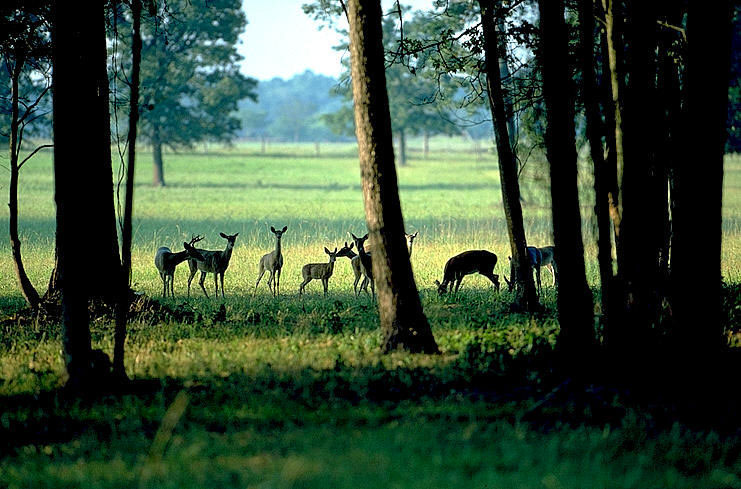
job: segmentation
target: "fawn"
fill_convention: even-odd
[[[174,297],[174,276],[177,265],[188,259],[192,259],[198,261],[204,261],[204,256],[192,246],[197,242],[203,239],[201,236],[194,236],[189,243],[183,242],[184,250],[175,254],[167,247],[160,247],[156,252],[154,261],[163,282],[163,297],[167,297],[169,291],[171,297]]]
[[[450,258],[445,264],[443,282],[435,281],[439,296],[448,292],[448,286],[456,295],[464,276],[478,272],[480,274],[488,278],[493,284],[496,290],[499,291],[500,285],[498,275],[492,272],[497,262],[497,257],[495,254],[485,250],[469,250],[461,253]]]
[[[193,259],[189,259],[190,275],[188,281],[188,295],[189,297],[191,282],[197,271],[201,271],[201,276],[199,282],[200,286],[207,298],[209,297],[204,285],[204,283],[207,273],[214,273],[215,297],[218,297],[218,278],[220,278],[221,284],[221,294],[224,299],[224,274],[229,265],[235,241],[239,233],[232,235],[227,235],[221,231],[220,236],[228,241],[225,250],[219,251],[198,250],[203,256],[203,261],[198,261]]]
[[[313,279],[321,280],[324,288],[324,295],[326,298],[328,291],[328,286],[329,278],[332,276],[338,252],[337,247],[332,253],[325,246],[324,251],[329,257],[329,263],[313,263],[304,265],[302,271],[303,281],[299,289],[299,295],[303,294],[306,285]]]
[[[276,230],[271,226],[270,230],[276,237],[276,245],[275,250],[266,254],[260,259],[258,276],[253,294],[254,295],[257,291],[258,286],[262,278],[266,271],[270,273],[267,283],[269,288],[275,298],[279,293],[279,288],[281,271],[283,264],[283,258],[281,250],[281,243],[282,235],[287,231],[287,225],[281,230]]]
[[[365,278],[364,282],[361,285],[361,291],[367,285],[366,281],[370,283],[373,298],[375,299],[375,291],[373,278],[372,263],[371,255],[365,251],[364,244],[368,237],[367,232],[363,237],[359,238],[351,233],[355,245],[358,252],[359,258]]]

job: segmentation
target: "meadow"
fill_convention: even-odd
[[[302,264],[327,261],[323,248],[335,248],[366,231],[355,145],[323,145],[318,156],[313,145],[272,144],[263,155],[258,144],[202,148],[165,155],[166,188],[151,188],[151,155],[144,149],[137,162],[134,216],[133,288],[169,306],[171,318],[138,315],[130,325],[126,349],[127,371],[138,387],[129,392],[81,400],[67,398],[59,388],[64,380],[59,325],[12,321],[24,305],[15,283],[7,239],[0,239],[0,452],[1,487],[405,487],[741,487],[741,440],[736,432],[687,424],[629,402],[620,392],[599,390],[551,403],[560,392],[535,354],[548,351],[558,334],[554,290],[544,273],[546,312],[535,317],[508,313],[508,292],[495,293],[484,277],[467,276],[458,298],[438,298],[434,286],[448,257],[467,249],[489,249],[500,257],[495,273],[507,274],[508,239],[503,217],[496,157],[485,150],[473,151],[467,141],[434,138],[429,158],[412,150],[409,166],[397,169],[407,232],[419,231],[412,258],[416,281],[442,355],[381,354],[377,317],[370,297],[353,295],[350,260],[339,258],[325,299],[319,281],[310,282],[303,298],[298,296]],[[42,152],[22,169],[19,212],[24,259],[31,280],[43,294],[52,268],[55,222],[51,154]],[[194,278],[190,298],[186,298],[187,265],[181,265],[175,276],[175,298],[162,299],[162,285],[152,259],[159,245],[179,250],[194,233],[206,236],[198,247],[221,250],[226,243],[218,233],[239,234],[225,279],[226,299],[206,299]],[[741,157],[728,157],[725,166],[722,273],[727,283],[741,283]],[[551,245],[547,169],[541,157],[530,160],[522,177],[525,226],[530,245]],[[253,296],[259,258],[275,246],[269,228],[286,226],[280,299],[271,297],[264,280]],[[588,279],[597,295],[598,276],[593,222],[584,218]],[[94,345],[112,353],[112,323],[96,317],[92,327]],[[581,161],[582,213],[591,215],[590,164]],[[0,215],[0,236],[7,236],[7,208]],[[78,271],[94,283],[103,279],[91,269]],[[95,246],[95,236],[80,236],[80,246]],[[212,277],[205,282],[212,296]]]

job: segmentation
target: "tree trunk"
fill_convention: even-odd
[[[100,241],[103,251],[102,256],[110,260],[109,240],[111,226],[115,231],[115,220],[109,212],[113,208],[112,181],[101,181],[100,176],[106,173],[104,167],[106,162],[110,173],[110,133],[108,117],[101,124],[103,101],[107,102],[108,84],[101,85],[101,51],[105,50],[104,2],[89,2],[84,5],[90,15],[80,15],[77,9],[71,9],[58,3],[53,3],[53,103],[55,191],[57,230],[58,266],[57,271],[62,293],[63,329],[63,347],[69,387],[78,391],[99,389],[111,370],[106,355],[91,348],[87,302],[93,287],[103,286],[102,282],[118,284],[119,274],[106,275],[107,265],[92,260],[102,257],[98,254],[91,257],[91,250],[97,247],[84,245],[82,241],[91,236]],[[80,152],[80,121],[89,121],[85,141],[91,151]],[[91,178],[85,182],[90,192],[80,192],[80,177],[81,173]],[[87,284],[91,279],[85,271],[93,266],[95,270],[92,286]],[[103,152],[104,145],[108,151],[107,161]],[[102,185],[104,189],[92,191]],[[91,17],[98,21],[90,22]]]
[[[613,280],[612,259],[612,242],[611,237],[608,194],[605,175],[605,168],[606,164],[600,131],[601,120],[594,67],[594,13],[592,0],[580,0],[579,11],[579,19],[582,53],[581,59],[582,65],[582,72],[583,94],[586,120],[586,132],[590,147],[590,153],[593,164],[595,199],[594,209],[598,234],[598,259],[600,274],[602,318],[604,322],[609,322],[610,286]],[[609,326],[604,329],[609,332]]]
[[[512,150],[516,157],[517,131],[515,122],[513,106],[511,94],[507,87],[511,87],[510,73],[508,65],[506,46],[506,32],[504,11],[502,9],[502,0],[494,0],[494,12],[496,20],[497,40],[497,57],[499,69],[504,104],[509,138],[509,143]]]
[[[132,69],[130,79],[129,120],[127,155],[127,168],[122,238],[122,266],[123,270],[116,317],[113,370],[115,375],[120,378],[127,378],[124,361],[124,349],[126,334],[126,327],[129,308],[131,265],[132,228],[134,177],[136,150],[137,129],[139,117],[139,91],[142,42],[140,28],[142,5],[140,0],[131,0],[131,10],[133,22],[132,31]]]
[[[520,192],[517,174],[517,163],[511,146],[507,126],[507,119],[499,69],[492,60],[500,58],[497,54],[499,44],[497,40],[492,0],[479,0],[484,38],[484,49],[487,71],[487,86],[488,98],[494,126],[497,149],[503,203],[509,238],[512,257],[511,279],[515,284],[517,308],[533,311],[539,310],[540,306],[534,284],[526,248],[527,244],[525,235],[520,198]]]
[[[558,307],[560,328],[559,347],[572,361],[594,350],[595,340],[593,325],[592,298],[586,278],[577,182],[577,156],[575,145],[574,112],[574,92],[569,74],[568,57],[568,38],[564,17],[564,8],[562,0],[540,0],[541,58],[543,81],[543,93],[546,109],[547,128],[545,137],[548,161],[550,165],[555,260],[561,270],[569,272],[560,273],[558,283]]]
[[[687,38],[688,52],[686,80],[687,94],[687,112],[682,157],[679,162],[671,269],[673,315],[679,339],[680,356],[700,368],[703,361],[719,351],[723,343],[720,316],[720,266],[721,262],[723,154],[726,137],[725,123],[727,115],[731,19],[729,1],[711,3],[690,2],[687,17]]]
[[[617,46],[622,46],[619,30],[619,19],[617,0],[601,0],[605,11],[605,33],[603,45],[603,53],[608,62],[607,67],[603,67],[603,74],[608,83],[610,96],[608,101],[605,105],[605,117],[608,128],[607,143],[607,171],[605,176],[607,183],[609,212],[613,225],[618,261],[618,272],[619,274],[622,249],[620,237],[622,216],[619,191],[622,184],[622,174],[624,165],[623,148],[622,88]]]
[[[24,268],[21,251],[21,243],[18,232],[18,196],[19,166],[19,123],[20,119],[19,108],[19,80],[25,60],[20,52],[15,58],[15,64],[11,71],[11,123],[9,139],[10,176],[9,189],[9,235],[16,279],[21,293],[29,307],[36,308],[40,301],[38,293],[29,279]]]
[[[402,127],[399,131],[399,166],[407,166],[407,155],[406,140],[406,136],[405,132]]]
[[[383,338],[383,350],[387,352],[401,348],[414,352],[436,353],[438,349],[427,320],[423,312],[413,275],[404,237],[404,228],[395,169],[390,116],[386,86],[381,23],[382,16],[380,0],[350,0],[347,6],[350,37],[351,65],[355,120],[366,218],[370,239],[373,243],[373,274],[377,285],[379,314]]]
[[[160,136],[160,128],[155,124],[152,129],[152,138],[153,164],[153,186],[158,187],[164,187],[165,185],[163,166],[162,149],[162,144]]]

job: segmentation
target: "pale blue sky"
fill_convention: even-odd
[[[259,80],[266,80],[276,77],[289,78],[308,69],[318,73],[336,77],[342,72],[341,59],[344,54],[331,49],[341,41],[339,35],[330,29],[317,30],[320,24],[304,14],[301,6],[308,0],[243,0],[243,7],[249,23],[238,47],[240,54],[244,56],[242,72]],[[411,5],[414,9],[430,8],[433,0],[404,0],[402,5]],[[384,11],[393,5],[393,0],[382,0]]]

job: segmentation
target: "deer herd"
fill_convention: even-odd
[[[177,265],[187,260],[190,273],[188,279],[188,297],[193,277],[200,271],[199,285],[208,299],[208,293],[204,284],[207,274],[213,274],[215,298],[219,293],[219,280],[221,285],[221,296],[224,297],[224,275],[229,265],[238,233],[230,235],[221,232],[220,236],[227,242],[224,250],[208,250],[196,248],[195,244],[203,240],[203,236],[193,236],[190,242],[183,242],[183,251],[174,254],[169,247],[160,247],[156,252],[154,261],[163,283],[163,297],[174,296],[174,275]],[[324,263],[308,263],[302,267],[301,273],[303,280],[299,287],[299,296],[304,293],[306,285],[313,280],[321,280],[325,297],[328,292],[329,280],[333,275],[337,257],[346,257],[350,260],[354,277],[353,290],[356,298],[371,285],[371,297],[375,298],[371,250],[367,249],[368,234],[358,237],[351,233],[352,242],[332,251],[325,247],[324,251],[328,256],[329,261]],[[468,250],[452,257],[445,264],[442,282],[435,280],[439,296],[448,293],[457,294],[465,275],[478,273],[490,280],[498,292],[500,287],[499,276],[493,272],[497,262],[497,256],[488,250]],[[261,279],[268,272],[267,285],[273,296],[277,297],[280,292],[280,279],[284,261],[281,243],[283,235],[287,231],[288,225],[277,231],[272,225],[269,230],[275,237],[275,249],[261,257],[258,266],[258,275],[253,294],[257,292]],[[529,246],[527,250],[531,271],[535,271],[538,295],[542,292],[540,268],[544,267],[551,273],[554,287],[558,278],[558,269],[555,259],[553,245],[540,248]],[[408,253],[411,259],[414,242],[418,235],[418,231],[412,234],[405,234]],[[505,275],[504,279],[510,291],[514,289],[514,280],[508,280]]]

